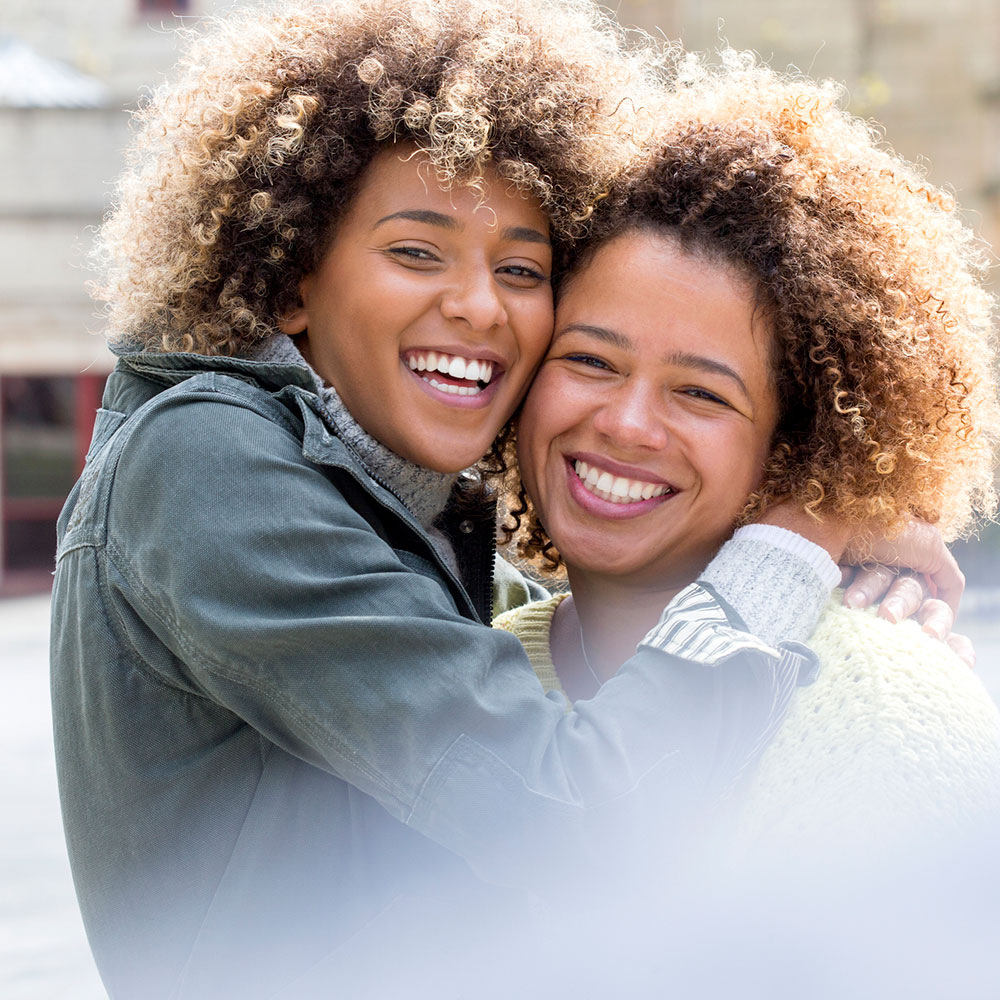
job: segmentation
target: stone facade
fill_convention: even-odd
[[[689,50],[712,51],[727,43],[735,48],[755,51],[776,68],[793,68],[812,76],[833,78],[846,83],[850,111],[882,123],[887,141],[905,158],[923,165],[930,180],[954,190],[971,226],[994,247],[1000,247],[1000,0],[857,0],[839,5],[809,0],[622,0],[618,7],[619,20],[680,40]],[[994,276],[994,287],[1000,293],[1000,278]]]
[[[172,3],[138,0],[5,0],[0,33],[31,46],[40,58],[64,64],[103,83],[107,98],[92,107],[8,107],[0,100],[0,250],[0,374],[66,374],[110,370],[112,360],[99,335],[101,324],[86,290],[85,259],[93,232],[109,203],[128,137],[129,115],[143,89],[156,85],[176,59],[177,39],[173,28],[184,21],[167,8],[192,16],[223,6],[210,0],[176,0]]]

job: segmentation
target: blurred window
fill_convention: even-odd
[[[138,0],[138,8],[141,14],[160,14],[185,13],[190,10],[190,0]]]
[[[0,566],[0,589],[9,591],[12,581],[43,583],[54,566],[55,525],[63,503],[81,470],[105,376],[86,375],[46,377],[0,376]]]

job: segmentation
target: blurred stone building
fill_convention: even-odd
[[[755,52],[775,69],[789,69],[819,78],[832,78],[845,83],[849,110],[883,125],[886,140],[906,159],[924,165],[929,180],[955,190],[969,224],[995,248],[1000,248],[1000,0],[849,0],[837,5],[814,0],[623,0],[617,6],[620,22],[681,40],[687,49],[713,52],[725,45]],[[1000,279],[995,274],[992,286],[1000,291]]]
[[[52,567],[56,516],[82,465],[105,377],[114,362],[100,335],[101,325],[86,289],[85,258],[93,232],[108,205],[129,130],[128,109],[133,108],[142,89],[156,85],[175,59],[176,37],[166,26],[178,24],[174,13],[187,14],[198,0],[4,0],[0,13],[0,595],[48,587]]]
[[[86,293],[84,260],[91,235],[107,207],[128,135],[128,113],[144,90],[158,84],[176,56],[175,26],[228,5],[216,0],[4,0],[0,14],[0,595],[47,585],[51,568],[55,517],[81,466],[102,384],[113,362],[101,339],[101,323]],[[839,6],[808,0],[622,0],[619,19],[682,41],[688,48],[714,50],[724,43],[756,51],[773,64],[846,81],[852,111],[884,122],[888,139],[907,159],[925,159],[930,179],[954,187],[974,227],[994,245],[1000,245],[1000,0],[849,0]]]

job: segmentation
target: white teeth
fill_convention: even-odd
[[[654,484],[624,477],[615,477],[611,473],[597,469],[578,459],[574,464],[575,471],[585,487],[591,492],[612,503],[625,504],[646,500],[671,492],[671,488],[663,484]]]
[[[406,362],[410,370],[421,372],[439,372],[455,378],[488,384],[493,377],[493,363],[482,359],[469,360],[462,357],[449,355],[433,351],[409,354]],[[474,394],[479,389],[468,387],[451,387],[471,390],[459,394]],[[442,384],[431,379],[427,379],[437,386]]]
[[[442,383],[433,378],[427,380],[432,387],[448,394],[457,395],[476,395],[482,391],[478,386],[473,387],[469,386],[456,386],[446,383]]]

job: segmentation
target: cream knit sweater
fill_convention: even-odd
[[[988,815],[1000,802],[1000,713],[977,677],[945,644],[926,635],[913,620],[895,626],[867,612],[844,608],[837,592],[809,643],[820,658],[821,668],[814,683],[796,690],[785,722],[737,793],[731,834],[739,850],[776,849],[824,840],[845,846],[874,838],[906,836],[908,830],[960,826]],[[562,690],[552,664],[548,632],[560,597],[501,614],[493,624],[520,637],[546,690]]]

